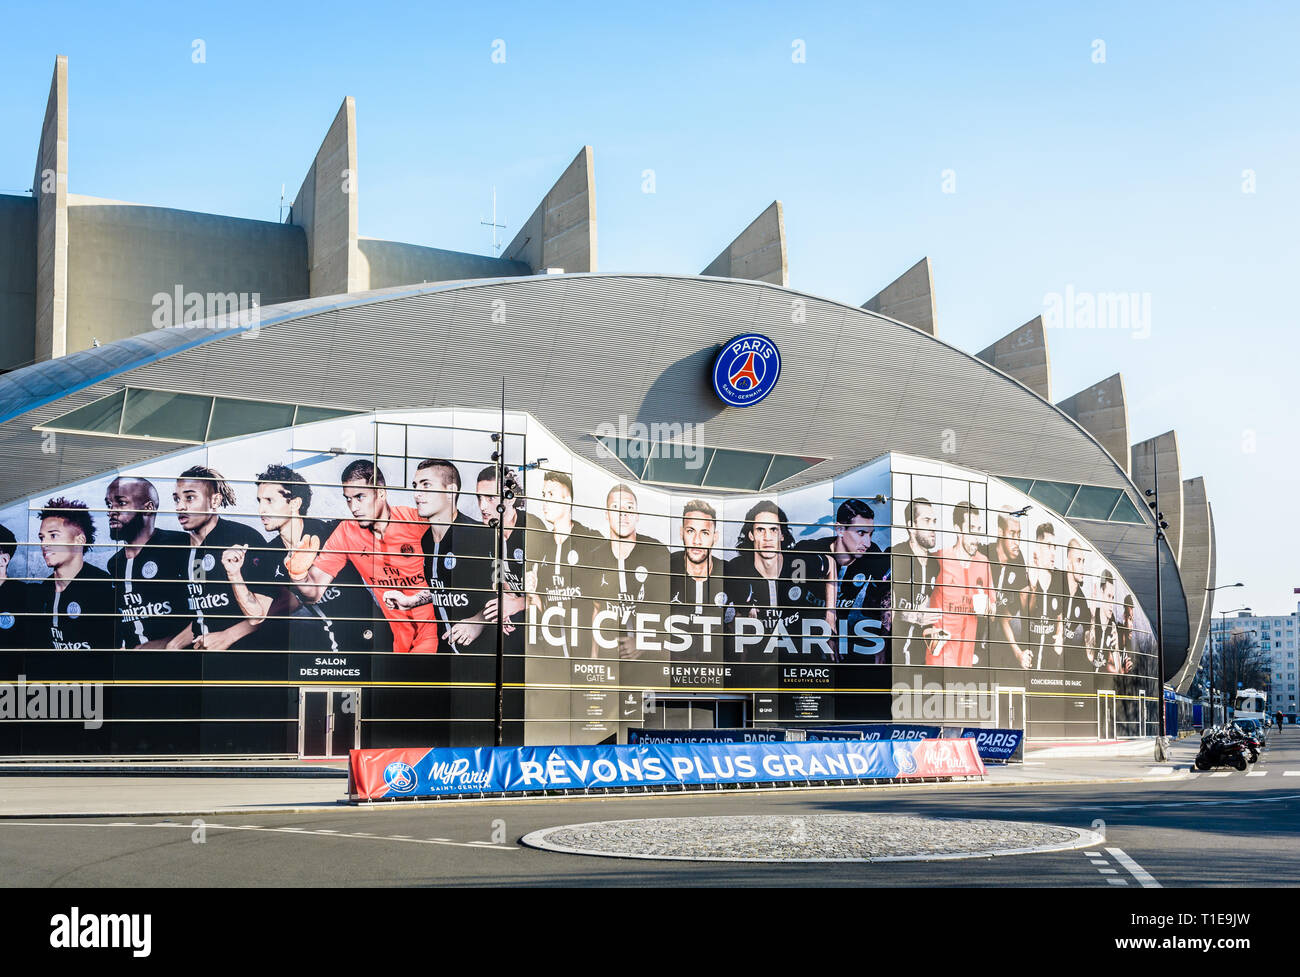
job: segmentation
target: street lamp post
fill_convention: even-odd
[[[1155,760],[1160,763],[1166,760],[1164,736],[1166,729],[1164,690],[1163,624],[1161,581],[1161,556],[1159,546],[1164,531],[1168,526],[1159,507],[1158,485],[1159,479],[1158,452],[1154,454],[1153,489],[1147,489],[1144,494],[1153,500],[1148,504],[1155,514],[1155,536],[1156,602],[1157,617],[1156,628],[1157,663],[1156,679],[1157,717],[1157,729],[1155,741]]]
[[[1213,634],[1210,635],[1210,684],[1211,726],[1213,725],[1214,711],[1213,689],[1214,685],[1214,660],[1215,656]],[[1242,582],[1222,585],[1205,589],[1211,602],[1211,615],[1213,604],[1214,595],[1218,590],[1238,588],[1245,586]],[[1226,612],[1222,612],[1226,626]],[[1248,610],[1248,608],[1240,608],[1237,610]],[[1221,644],[1222,642],[1222,628],[1221,630]]]
[[[508,565],[506,554],[506,508],[513,504],[517,493],[524,491],[524,486],[517,482],[507,461],[505,399],[505,381],[503,377],[502,382],[499,431],[490,435],[495,447],[490,458],[495,465],[497,498],[496,515],[488,524],[494,531],[495,541],[494,580],[496,599],[496,661],[494,742],[497,747],[504,746],[504,695],[505,629],[507,621],[504,598]],[[532,462],[521,464],[519,468],[521,473],[540,468],[547,458],[539,458]],[[517,523],[520,534],[526,536],[526,525]]]

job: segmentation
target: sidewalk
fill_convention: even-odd
[[[39,764],[39,773],[14,773],[14,763],[0,766],[0,818],[39,817],[135,817],[289,813],[336,810],[346,806],[346,774],[341,764],[265,763],[244,766],[206,761],[171,763],[142,775],[134,764],[129,772],[103,772],[108,764]],[[989,765],[986,779],[937,784],[903,784],[864,788],[853,785],[828,789],[863,790],[969,789],[993,786],[1011,788],[1064,784],[1171,781],[1187,777],[1197,744],[1186,739],[1172,746],[1170,763],[1158,766],[1149,756],[1029,759],[1025,764]],[[384,803],[358,806],[362,810],[415,805],[475,803],[529,803],[529,798],[492,798],[487,800]]]

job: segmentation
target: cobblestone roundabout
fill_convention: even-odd
[[[716,861],[850,861],[925,860],[982,857],[1073,849],[1100,844],[1103,839],[1093,831],[1038,823],[865,814],[861,815],[747,816],[649,819],[566,825],[533,832],[521,839],[525,845],[558,852],[635,858]]]

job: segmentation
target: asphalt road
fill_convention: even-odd
[[[400,805],[289,815],[235,815],[204,819],[41,819],[0,821],[0,884],[31,887],[180,886],[776,886],[1051,886],[1107,888],[1300,885],[1300,731],[1289,729],[1275,740],[1251,776],[1236,771],[1162,783],[1022,788],[920,788],[902,791],[848,790],[655,797],[546,799],[523,803],[456,803],[433,809],[405,809]],[[1105,845],[1078,851],[937,862],[850,864],[700,863],[620,859],[542,852],[517,845],[520,836],[540,828],[581,822],[648,817],[744,814],[815,815],[869,812],[1035,821],[1084,828],[1105,821]]]

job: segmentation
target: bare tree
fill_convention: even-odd
[[[1269,655],[1263,651],[1255,637],[1248,634],[1231,634],[1216,645],[1214,669],[1215,685],[1230,703],[1237,690],[1250,688],[1265,692],[1269,686],[1271,664]]]

